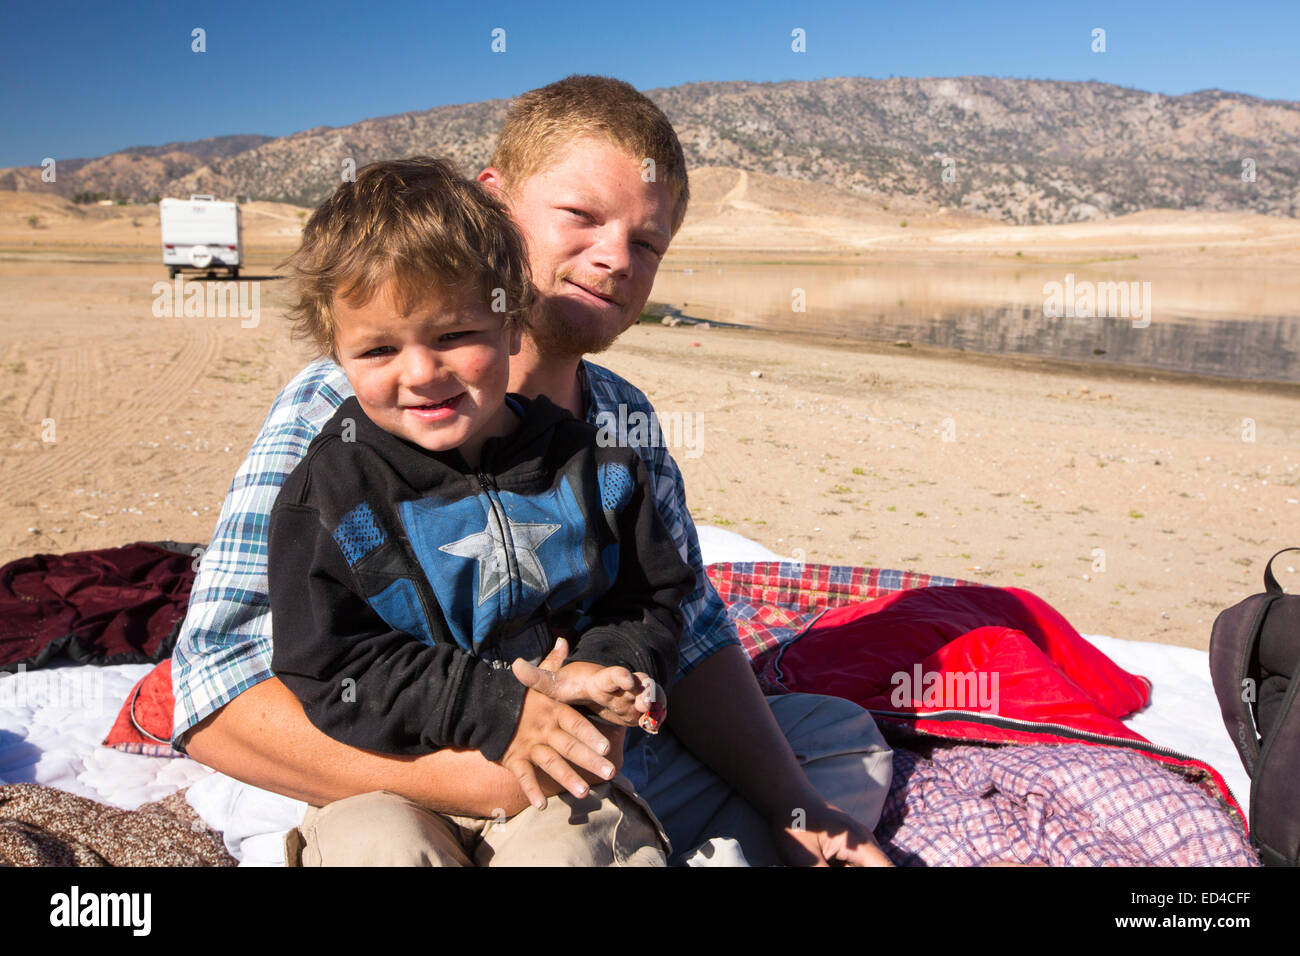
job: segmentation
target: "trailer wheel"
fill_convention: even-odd
[[[169,278],[173,279],[177,276],[179,272],[179,268],[175,266],[169,266]]]
[[[230,270],[230,276],[232,280],[238,280],[239,276],[239,267],[232,267]]]

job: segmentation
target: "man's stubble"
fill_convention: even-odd
[[[542,295],[530,320],[527,335],[532,341],[538,355],[549,359],[570,359],[603,352],[609,349],[626,328],[608,325],[592,318],[575,319],[564,311],[566,305],[572,308],[573,304],[557,298]],[[563,281],[565,276],[561,275],[558,280]]]

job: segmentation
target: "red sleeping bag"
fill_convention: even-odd
[[[1148,704],[1151,681],[1124,671],[1082,637],[1050,606],[1026,590],[977,587],[918,588],[827,610],[773,662],[775,683],[786,689],[842,696],[876,712],[914,715],[968,710],[1007,719],[1053,724],[1103,735],[1143,741],[1120,721]],[[983,722],[977,731],[950,718],[944,721],[917,721],[917,727],[945,736],[976,735],[986,740],[1022,739]]]
[[[1245,825],[1245,817],[1218,771],[1202,761],[1153,744],[1124,725],[1121,719],[1147,706],[1152,682],[1123,670],[1084,638],[1049,604],[1025,590],[975,586],[944,586],[909,589],[828,609],[792,639],[757,659],[760,680],[769,690],[826,694],[849,699],[870,710],[879,723],[921,735],[987,743],[1082,743],[1130,748],[1166,765],[1217,797]]]

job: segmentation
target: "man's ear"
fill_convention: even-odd
[[[511,330],[510,345],[510,355],[516,355],[521,351],[523,329],[519,323],[514,323]]]
[[[498,200],[505,202],[504,187],[504,178],[497,168],[490,166],[483,169],[475,179],[484,187]]]

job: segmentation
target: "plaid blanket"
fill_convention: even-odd
[[[765,682],[764,670],[774,651],[799,637],[826,609],[876,598],[902,590],[924,587],[981,585],[960,579],[896,570],[788,562],[735,562],[710,565],[705,569],[727,608],[761,684]],[[780,692],[778,688],[764,688],[767,693]]]

